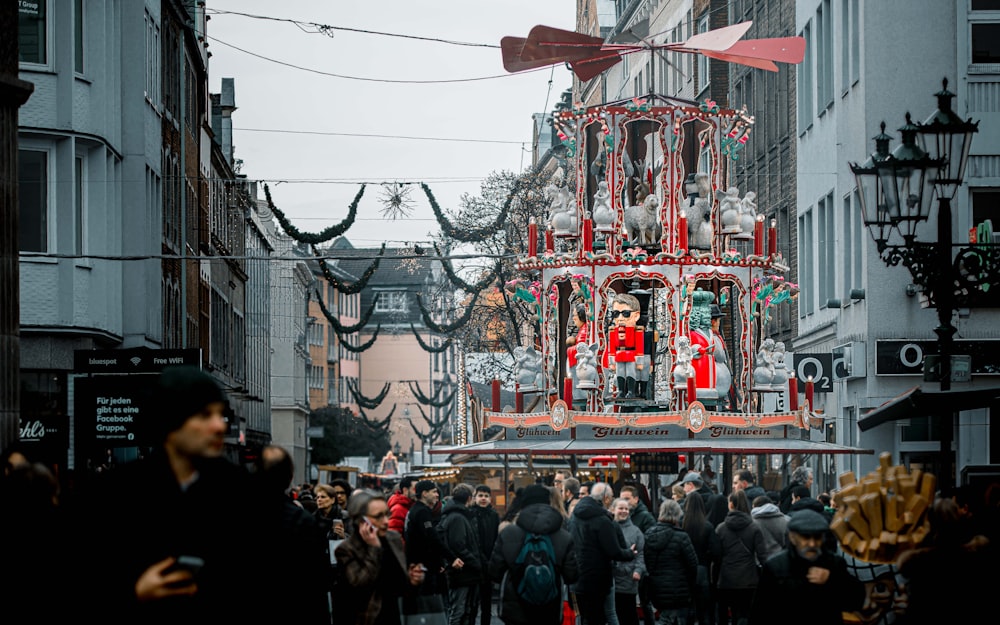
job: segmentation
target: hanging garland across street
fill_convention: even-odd
[[[450,403],[454,397],[458,389],[454,388],[448,398],[443,400],[436,399],[441,392],[445,387],[444,385],[440,386],[432,398],[425,395],[415,381],[409,381],[408,384],[411,392],[414,396],[421,404],[430,405],[439,408],[444,407]]]
[[[317,301],[322,312],[338,335],[351,334],[359,331],[365,327],[370,319],[374,311],[379,298],[379,293],[375,294],[372,301],[358,323],[353,325],[343,325],[328,309],[324,303],[320,293],[316,292]]]
[[[380,430],[384,431],[388,431],[390,424],[391,418],[396,409],[397,405],[394,403],[392,408],[383,420],[377,421],[368,418],[368,417],[364,410],[359,408],[359,415],[362,421],[370,428],[376,431]]]
[[[381,328],[381,324],[378,324],[370,339],[356,347],[351,345],[341,337],[340,345],[346,350],[353,353],[360,353],[366,351],[375,343]]]
[[[424,342],[412,321],[410,324],[410,328],[421,348],[425,351],[431,353],[443,353],[451,347],[453,341],[452,337],[447,339],[439,347],[434,347]]]
[[[366,185],[363,184],[349,207],[347,217],[340,223],[329,227],[318,233],[300,232],[273,203],[268,185],[264,184],[264,190],[268,206],[274,214],[286,234],[297,241],[314,245],[319,243],[323,243],[343,234],[352,226],[356,218],[358,205],[365,191]]]
[[[434,243],[434,249],[438,256],[438,260],[441,264],[445,272],[452,284],[468,292],[478,292],[491,284],[496,280],[499,269],[499,261],[493,270],[485,275],[476,283],[470,284],[461,279],[454,270],[450,262],[442,253],[437,243]]]
[[[432,438],[437,436],[443,427],[448,424],[451,416],[451,411],[444,414],[440,420],[434,421],[426,414],[421,406],[418,403],[416,406],[423,420],[427,425],[430,431],[425,433],[419,430],[412,420],[407,420],[416,435],[421,438],[430,435]]]
[[[521,187],[521,181],[516,181],[499,214],[492,224],[479,228],[467,230],[454,226],[447,218],[441,209],[431,191],[425,183],[421,183],[421,187],[427,197],[438,222],[446,236],[461,242],[482,242],[497,233],[505,223],[512,201],[517,195]]]
[[[473,311],[476,305],[476,301],[478,293],[474,294],[462,315],[450,324],[438,324],[434,322],[429,311],[425,308],[419,293],[415,295],[425,325],[436,332],[443,334],[448,334],[462,327],[471,319]]]
[[[364,289],[371,278],[378,269],[382,258],[385,255],[386,245],[384,242],[378,254],[371,264],[368,266],[359,279],[351,283],[345,283],[336,278],[332,273],[326,263],[322,258],[324,256],[316,246],[312,244],[312,250],[314,254],[319,260],[319,264],[325,279],[330,283],[332,287],[342,293],[349,294],[355,294],[359,293]]]
[[[377,408],[385,398],[391,388],[391,383],[386,382],[383,388],[375,397],[371,398],[365,397],[361,392],[356,383],[350,378],[346,378],[348,389],[359,405],[364,408],[373,409]]]

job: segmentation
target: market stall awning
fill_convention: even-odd
[[[462,446],[433,448],[431,454],[484,454],[507,455],[526,454],[534,456],[565,455],[625,454],[639,452],[739,453],[748,455],[765,454],[805,453],[816,454],[874,454],[874,450],[851,447],[824,442],[788,438],[731,439],[719,438],[669,440],[566,440],[531,442],[511,440],[493,441]]]
[[[866,431],[881,424],[902,419],[935,415],[950,416],[955,412],[986,407],[996,402],[1000,396],[1000,388],[993,388],[941,391],[926,390],[918,386],[908,390],[878,407],[864,414],[858,422],[858,426],[861,431]]]

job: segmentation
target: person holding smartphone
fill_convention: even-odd
[[[266,529],[257,521],[263,517],[247,471],[224,457],[225,437],[229,432],[227,397],[216,379],[196,366],[176,366],[165,368],[138,409],[139,417],[151,432],[152,451],[145,456],[100,473],[83,485],[74,500],[72,531],[79,552],[64,559],[81,586],[76,590],[80,620],[109,624],[198,622],[223,616],[234,621],[254,622],[253,602],[233,601],[233,597],[254,596],[269,585],[279,572],[260,568],[253,549],[247,549]],[[243,515],[234,523],[232,501],[241,502]]]
[[[356,530],[335,549],[338,579],[334,596],[334,613],[348,617],[344,622],[360,625],[370,625],[400,622],[399,601],[401,597],[415,595],[417,587],[424,582],[425,568],[416,563],[408,566],[400,533],[388,529],[389,511],[384,495],[373,490],[364,490],[350,497],[348,512]]]

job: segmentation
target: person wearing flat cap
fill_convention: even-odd
[[[750,615],[750,625],[790,625],[806,622],[817,625],[839,625],[843,623],[842,612],[852,612],[861,608],[865,599],[865,589],[863,583],[849,573],[843,557],[824,548],[825,537],[830,533],[828,521],[824,515],[809,509],[804,509],[791,514],[787,527],[789,545],[764,562]]]
[[[261,498],[254,496],[248,471],[224,458],[225,437],[228,431],[226,394],[213,377],[196,366],[173,366],[164,368],[135,419],[144,421],[153,433],[151,454],[98,474],[83,489],[78,500],[79,521],[73,529],[81,532],[79,562],[83,588],[81,610],[104,623],[174,623],[218,617],[254,619],[248,602],[234,601],[233,597],[252,596],[267,583],[267,572],[253,561],[256,526]]]

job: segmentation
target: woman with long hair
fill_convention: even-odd
[[[723,522],[716,528],[721,544],[721,557],[718,580],[718,600],[719,624],[726,625],[731,621],[737,625],[741,625],[748,619],[759,577],[760,566],[767,558],[767,548],[762,531],[751,517],[749,503],[743,491],[736,491],[728,497],[729,510]]]
[[[721,553],[721,542],[712,525],[707,519],[704,502],[701,496],[685,498],[682,529],[690,537],[698,559],[698,570],[694,596],[693,617],[690,622],[697,621],[699,625],[708,625],[714,622],[711,575],[713,567],[717,567]]]
[[[314,514],[321,527],[325,530],[329,539],[334,540],[341,540],[347,537],[346,514],[342,507],[347,501],[347,493],[342,485],[338,486],[331,484],[317,484],[315,488],[315,496],[317,508]]]
[[[399,625],[399,598],[414,592],[414,588],[424,581],[424,570],[416,563],[407,566],[402,539],[399,533],[388,529],[389,509],[383,494],[372,490],[363,490],[350,498],[348,513],[357,530],[336,548],[338,582],[334,605],[338,606],[336,614],[348,616],[346,622],[356,625]]]

